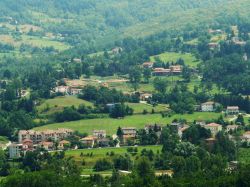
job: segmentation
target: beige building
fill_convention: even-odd
[[[64,139],[69,136],[73,134],[73,132],[71,129],[67,129],[59,128],[61,129],[51,130],[38,131],[30,130],[20,130],[18,134],[18,140],[20,144],[21,142],[22,144],[23,140],[28,139],[33,140],[31,141],[35,144],[42,142],[43,141],[51,140],[50,139],[54,141],[59,141]]]
[[[218,132],[222,131],[222,125],[215,123],[211,123],[206,125],[203,127],[211,131],[212,136],[214,137]]]

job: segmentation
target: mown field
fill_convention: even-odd
[[[43,101],[41,105],[37,107],[38,111],[40,112],[53,113],[59,111],[61,111],[64,107],[68,107],[73,106],[77,107],[82,104],[84,104],[86,106],[93,106],[93,103],[80,99],[74,96],[60,96],[62,97],[58,97],[51,99],[50,99]]]
[[[170,52],[166,52],[155,56],[150,57],[151,62],[152,61],[156,61],[155,60],[156,57],[160,58],[163,62],[176,62],[179,58],[180,60],[180,58],[184,60],[185,64],[190,66],[192,67],[196,67],[199,63],[200,61],[196,59],[196,57],[190,53],[182,53]]]
[[[143,149],[150,150],[151,150],[156,154],[161,152],[162,146],[158,145],[160,146],[141,146],[135,147],[133,148],[137,148],[138,152],[137,153],[132,155],[133,154],[128,153],[127,148],[129,147],[111,148],[102,148],[90,149],[74,150],[70,150],[65,152],[65,156],[68,157],[73,157],[79,165],[81,165],[83,169],[83,173],[86,174],[92,173],[93,172],[92,169],[95,164],[97,160],[101,159],[105,159],[104,158],[110,161],[112,161],[112,159],[119,155],[123,155],[124,156],[126,154],[130,155],[131,159],[134,160],[136,159],[136,156],[140,155],[140,154]],[[112,156],[108,155],[112,152],[115,154]],[[85,164],[83,165],[82,163],[84,159]],[[93,154],[92,155],[92,156],[89,155]]]
[[[137,115],[135,115],[126,117],[122,119],[114,119],[110,118],[94,119],[84,120],[68,122],[51,124],[35,128],[37,130],[53,129],[62,128],[69,128],[74,130],[78,130],[80,132],[91,134],[92,134],[93,130],[98,130],[105,129],[107,132],[107,134],[111,135],[116,133],[118,127],[135,127],[138,129],[144,128],[146,124],[155,124],[155,123],[159,124],[166,125],[170,123],[175,119],[185,119],[189,122],[193,122],[195,120],[208,120],[217,119],[221,114],[219,113],[197,112],[193,114],[187,114],[181,115],[177,114],[170,117],[163,118],[160,114]]]

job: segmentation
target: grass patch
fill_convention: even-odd
[[[153,106],[149,104],[139,103],[125,103],[134,110],[134,114],[142,114],[145,109],[148,113],[151,113],[152,111],[153,108],[155,112],[155,113],[164,112],[162,111],[167,111],[168,109],[168,105],[158,105],[154,107]]]
[[[97,160],[101,159],[105,159],[104,158],[110,161],[115,157],[115,155],[125,155],[126,153],[129,154],[127,151],[127,148],[129,147],[122,147],[118,148],[102,148],[90,149],[74,150],[70,150],[65,152],[65,156],[68,157],[73,157],[78,164],[81,165],[83,160],[85,161],[85,165],[83,166],[82,166],[84,175],[85,174],[93,174],[93,170],[92,169],[95,164]],[[156,154],[157,152],[161,152],[162,146],[158,145],[160,146],[137,146],[138,152],[137,154],[133,156],[130,154],[132,160],[135,160],[135,157],[138,156],[143,149],[151,150]],[[106,154],[109,152],[110,154],[111,150],[113,153],[114,151],[114,156],[110,156]],[[90,153],[94,154],[91,156],[87,156],[87,154],[92,154]],[[83,156],[81,156],[81,154],[82,152]]]
[[[93,106],[93,103],[80,99],[74,96],[60,96],[62,97],[58,97],[51,99],[46,100],[39,106],[37,108],[39,112],[43,112],[48,108],[50,109],[45,112],[49,113],[53,113],[59,111],[60,111],[65,107],[75,106],[77,107],[82,104],[84,104],[86,106]]]
[[[129,116],[122,119],[114,119],[110,118],[98,119],[93,119],[76,121],[61,123],[50,124],[48,125],[35,128],[35,130],[55,129],[60,128],[69,128],[73,130],[77,130],[80,132],[84,132],[90,134],[92,134],[93,130],[98,130],[105,129],[107,132],[107,134],[111,135],[116,133],[118,127],[135,127],[138,129],[144,128],[146,124],[152,124],[156,123],[166,125],[170,123],[175,119],[185,119],[189,122],[193,122],[195,120],[209,120],[218,118],[221,114],[219,113],[197,112],[196,113],[190,114],[186,114],[182,115],[178,114],[172,116],[168,118],[164,118],[159,114],[137,115]]]
[[[155,58],[158,57],[164,62],[175,62],[179,59],[182,58],[184,60],[185,64],[190,66],[192,67],[196,67],[199,63],[199,62],[195,57],[193,54],[189,53],[184,53],[168,52],[164,52],[166,53],[162,53],[162,54],[150,57],[150,58],[151,61],[155,61]]]

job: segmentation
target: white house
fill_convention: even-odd
[[[215,102],[204,102],[206,103],[202,103],[201,106],[201,111],[204,112],[211,112],[215,111],[215,106],[216,106]]]
[[[211,131],[212,136],[215,136],[218,132],[222,131],[222,125],[215,123],[211,123],[206,125],[203,127]]]

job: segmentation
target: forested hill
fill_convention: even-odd
[[[83,41],[89,42],[95,42],[101,39],[102,43],[126,36],[145,36],[171,28],[181,28],[187,25],[213,24],[215,18],[221,21],[229,16],[233,17],[237,11],[241,15],[248,15],[247,7],[249,4],[249,0],[118,0],[43,0],[0,0],[0,22],[10,21],[13,24],[30,24],[38,26],[49,32],[57,34],[63,35],[67,43],[74,45]]]

